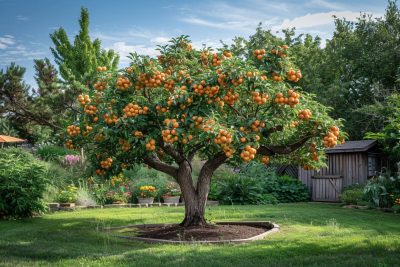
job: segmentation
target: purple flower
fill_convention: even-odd
[[[76,155],[66,155],[64,159],[64,163],[69,166],[74,166],[79,163],[81,159],[80,156]]]

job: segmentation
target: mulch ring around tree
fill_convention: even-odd
[[[269,234],[279,231],[279,226],[269,222],[218,222],[220,223],[210,224],[205,226],[187,227],[183,227],[177,224],[158,224],[138,225],[110,228],[105,230],[110,231],[116,235],[115,236],[123,238],[142,241],[152,243],[244,243],[256,240],[262,239]]]

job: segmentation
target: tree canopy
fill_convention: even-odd
[[[211,158],[222,152],[232,162],[250,161],[255,158],[257,152],[265,157],[260,159],[268,162],[270,156],[280,162],[289,159],[292,163],[297,162],[304,166],[318,167],[324,164],[324,148],[336,145],[338,137],[343,138],[337,127],[341,123],[330,118],[327,114],[328,108],[318,103],[313,95],[303,92],[297,85],[303,74],[292,64],[290,49],[284,44],[277,46],[273,45],[255,50],[245,58],[237,57],[228,50],[214,52],[210,49],[197,50],[193,49],[186,35],[172,40],[170,44],[159,48],[161,55],[156,59],[132,54],[132,63],[129,68],[116,72],[99,68],[98,73],[86,92],[78,97],[82,110],[82,115],[77,123],[68,127],[68,147],[79,146],[87,142],[94,146],[96,151],[95,155],[99,174],[113,170],[117,172],[133,163],[144,162],[153,166],[155,161],[178,162],[192,157],[195,152],[206,158]]]

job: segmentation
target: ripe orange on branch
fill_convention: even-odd
[[[265,104],[267,101],[269,97],[268,94],[264,93],[254,92],[252,92],[252,98],[255,103],[259,105]]]
[[[128,78],[124,77],[118,77],[116,84],[116,87],[121,90],[124,91],[128,90],[128,89],[132,84]]]
[[[79,95],[77,98],[78,102],[83,106],[84,106],[89,103],[91,102],[91,100],[89,96],[90,95]]]
[[[325,135],[323,139],[324,143],[324,145],[327,149],[328,148],[336,147],[339,134],[339,128],[336,126],[332,126],[329,130],[329,132]]]
[[[244,149],[241,153],[240,156],[243,160],[243,161],[247,162],[255,158],[255,156],[257,152],[257,150],[249,145],[246,145]]]
[[[146,144],[145,146],[147,151],[153,151],[155,150],[155,146],[156,142],[154,139],[150,139]]]
[[[299,119],[306,121],[310,120],[312,114],[310,110],[308,109],[303,110],[299,111],[298,116]]]
[[[81,131],[79,126],[71,125],[67,127],[67,133],[72,137],[77,136],[79,135]]]
[[[135,117],[139,115],[144,115],[148,113],[149,109],[147,106],[144,106],[143,108],[138,105],[133,103],[129,103],[128,106],[127,104],[123,110],[124,114],[124,118]]]

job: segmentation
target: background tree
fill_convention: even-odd
[[[80,92],[86,85],[87,87],[90,78],[96,70],[97,66],[105,67],[111,70],[116,70],[118,66],[119,56],[112,50],[106,50],[101,48],[101,43],[99,39],[92,41],[89,35],[89,14],[87,8],[82,8],[79,21],[80,29],[78,35],[75,36],[73,44],[70,42],[66,31],[62,28],[58,29],[52,34],[50,36],[54,44],[54,48],[51,48],[55,61],[59,67],[60,75],[64,79],[74,92],[73,96]]]
[[[48,59],[42,60],[35,60],[35,78],[38,84],[38,90],[31,89],[23,80],[25,69],[12,63],[5,71],[0,71],[0,104],[2,113],[6,120],[12,122],[13,128],[17,131],[17,135],[28,139],[33,142],[46,138],[49,142],[49,137],[54,135],[60,131],[65,124],[62,114],[66,115],[68,104],[73,103],[71,98],[68,102],[65,98],[65,93],[57,76],[57,72]]]
[[[68,127],[67,132],[70,137],[66,142],[69,149],[85,145],[94,152],[92,159],[98,175],[116,173],[135,164],[145,163],[155,169],[170,175],[179,183],[185,200],[185,218],[181,225],[187,226],[207,224],[204,217],[206,201],[213,172],[224,162],[235,164],[258,159],[266,164],[270,161],[298,163],[307,168],[317,168],[324,165],[324,148],[335,146],[343,136],[339,131],[340,122],[332,119],[327,115],[329,109],[315,101],[313,96],[302,91],[296,84],[303,75],[291,62],[291,53],[287,46],[270,44],[245,53],[246,57],[238,57],[227,50],[216,52],[206,49],[200,51],[193,49],[186,35],[172,40],[170,45],[160,47],[160,55],[157,60],[132,54],[132,63],[129,68],[119,71],[104,71],[102,67],[83,95],[78,96],[83,114],[76,123]],[[201,169],[196,184],[193,184],[191,162],[195,155],[199,155],[205,162]]]
[[[396,1],[389,1],[384,17],[377,19],[362,13],[356,22],[352,22],[345,19],[333,18],[335,22],[335,30],[331,39],[326,41],[325,47],[321,47],[321,41],[319,37],[314,38],[309,35],[295,35],[295,29],[283,30],[284,36],[279,38],[259,26],[255,34],[246,39],[241,37],[235,38],[231,50],[236,54],[244,55],[257,47],[262,47],[269,43],[283,43],[289,45],[296,56],[292,58],[293,62],[304,71],[304,77],[299,83],[305,91],[317,94],[320,102],[333,108],[330,113],[333,118],[345,118],[344,128],[352,140],[362,139],[367,131],[378,131],[384,128],[387,114],[381,107],[389,100],[391,94],[399,92],[400,64],[399,40],[400,32],[400,14]]]
[[[81,93],[88,78],[95,72],[96,66],[101,66],[115,70],[118,64],[118,55],[111,50],[107,51],[101,48],[101,42],[97,39],[92,42],[89,36],[89,18],[87,9],[82,9],[81,13],[79,34],[76,36],[73,45],[69,42],[66,32],[61,28],[53,33],[51,37],[55,47],[51,49],[60,70],[61,78],[56,69],[47,58],[34,60],[35,78],[38,87],[34,90],[24,83],[23,78],[25,69],[12,63],[5,71],[0,71],[0,112],[9,120],[13,121],[14,128],[18,131],[19,136],[26,138],[32,142],[42,140],[57,142],[60,131],[70,121],[75,119],[78,112],[75,101],[77,95]]]
[[[382,111],[379,111],[383,114],[386,113],[387,115],[385,123],[386,125],[383,130],[377,133],[372,133],[370,132],[366,134],[366,138],[371,138],[379,140],[382,144],[385,150],[389,156],[389,159],[391,162],[390,166],[399,168],[397,169],[400,173],[400,94],[392,94],[389,98],[387,105],[381,107]]]
[[[18,134],[17,130],[14,127],[8,118],[0,118],[0,135],[17,136]]]

